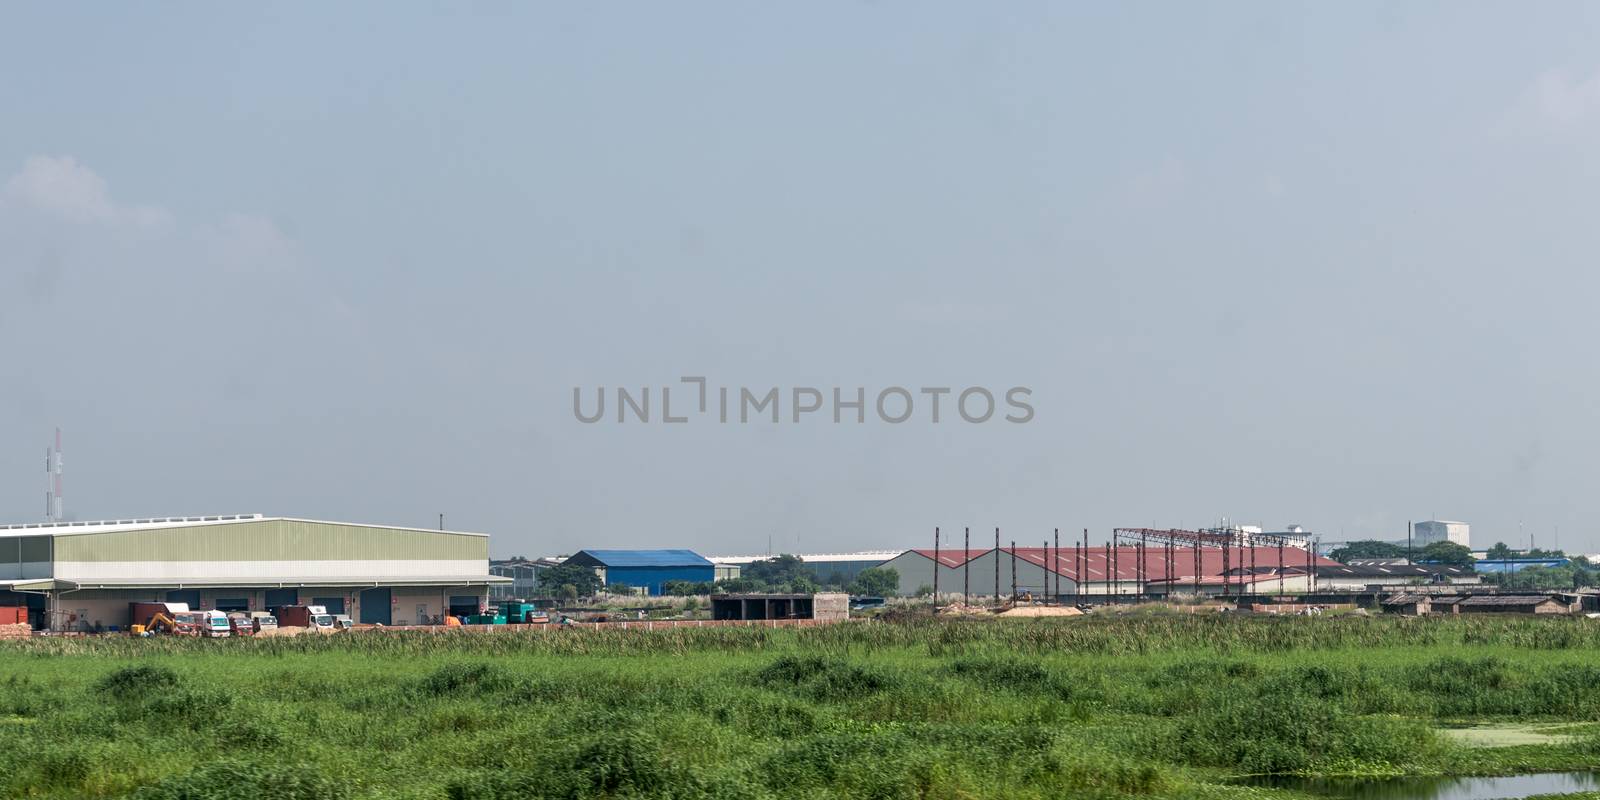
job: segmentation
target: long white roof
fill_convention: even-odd
[[[275,520],[396,530],[475,536],[489,536],[482,533],[330,521],[285,517],[267,517],[261,514],[226,515],[183,517],[166,517],[54,523],[23,523],[0,525],[0,538],[48,534],[53,535],[76,535],[81,534],[197,527],[244,522]]]
[[[907,552],[903,550],[892,550],[863,551],[850,553],[793,554],[804,562],[840,562],[887,561]],[[757,555],[755,556],[715,556],[706,558],[715,564],[745,565],[758,561],[767,560],[777,557],[773,555]]]

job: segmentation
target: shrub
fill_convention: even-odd
[[[101,678],[95,685],[97,691],[120,698],[132,697],[145,692],[158,691],[175,687],[178,683],[178,676],[172,669],[162,666],[140,665],[117,669]]]
[[[209,764],[191,773],[167,778],[154,785],[143,787],[132,795],[133,800],[235,800],[240,797],[255,800],[344,800],[351,796],[344,783],[308,769],[227,761]]]
[[[419,693],[429,696],[464,695],[479,695],[509,690],[515,686],[516,681],[501,668],[485,663],[448,663],[436,669],[418,682],[416,689]]]
[[[841,660],[816,656],[782,656],[759,671],[756,676],[757,684],[769,688],[791,688],[819,702],[835,702],[859,698],[876,693],[888,687],[890,681],[878,671],[847,663]]]

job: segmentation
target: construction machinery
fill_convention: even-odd
[[[146,636],[161,633],[175,635],[195,635],[199,633],[191,617],[186,603],[136,602],[130,604],[130,618],[133,622],[129,630],[135,635]]]

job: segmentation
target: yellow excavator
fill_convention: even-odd
[[[137,624],[130,626],[130,632],[137,636],[147,636],[162,633],[178,635],[195,635],[194,625],[180,622],[161,612],[157,612],[150,617],[146,624],[141,625]]]

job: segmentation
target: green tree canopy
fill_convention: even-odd
[[[662,595],[691,597],[697,595],[708,595],[714,592],[714,585],[710,582],[698,582],[674,579],[663,581],[661,591]]]
[[[1432,542],[1417,553],[1417,560],[1422,562],[1442,564],[1454,566],[1472,566],[1475,562],[1468,547],[1449,541]]]
[[[1486,551],[1486,558],[1492,560],[1502,560],[1516,557],[1516,553],[1503,542],[1497,542]]]
[[[592,596],[600,589],[600,579],[593,569],[579,564],[565,563],[539,571],[539,586],[547,592],[551,591],[556,587],[571,585],[578,596]]]
[[[1524,590],[1571,590],[1581,587],[1589,577],[1586,570],[1582,571],[1571,566],[1548,567],[1535,565],[1525,567],[1515,572],[1506,573],[1498,577],[1498,584],[1506,588]]]
[[[899,586],[899,576],[896,569],[881,567],[873,567],[862,570],[850,584],[848,590],[851,594],[873,596],[888,596],[897,594]]]
[[[804,578],[808,580],[814,580],[812,573],[805,565],[804,561],[797,556],[789,554],[781,554],[773,558],[752,562],[741,571],[741,577],[763,582],[769,585],[777,585],[790,584],[797,579]]]
[[[1351,542],[1330,552],[1330,557],[1335,561],[1346,563],[1353,559],[1369,559],[1400,558],[1406,556],[1405,548],[1399,545],[1375,540],[1362,540]]]

